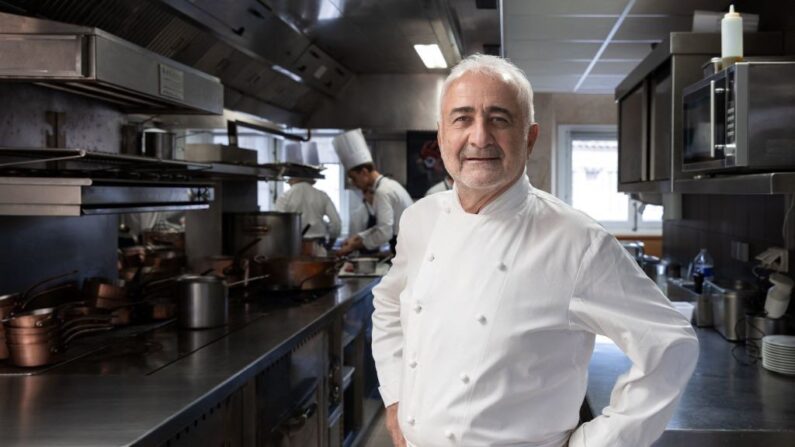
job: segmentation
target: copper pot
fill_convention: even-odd
[[[9,352],[7,344],[7,341],[4,335],[0,335],[0,360],[4,360],[8,358],[9,356]]]
[[[8,343],[8,347],[10,360],[14,365],[22,367],[33,367],[46,365],[52,362],[54,355],[57,351],[55,341],[48,341],[34,344],[18,344]]]
[[[269,275],[269,279],[266,283],[266,287],[275,290],[308,290],[332,288],[336,286],[337,273],[343,262],[331,257],[302,257],[267,259],[256,258],[253,269],[257,274]]]
[[[6,332],[7,342],[10,344],[31,344],[42,343],[57,340],[59,332],[57,325],[50,328],[22,328],[16,329],[12,328],[8,328]],[[25,332],[19,333],[20,330]]]
[[[19,313],[5,320],[4,324],[9,328],[38,328],[51,325],[55,325],[57,323],[57,319],[55,319],[57,308],[53,307],[51,308],[45,308]]]
[[[160,299],[151,301],[151,319],[158,321],[167,320],[175,317],[176,313],[177,305],[172,299]]]
[[[119,250],[123,267],[128,268],[134,268],[143,265],[146,253],[145,247],[141,246],[129,246],[131,247],[126,247]]]
[[[0,320],[7,318],[12,312],[14,308],[21,299],[21,293],[12,293],[10,294],[0,295]]]
[[[89,299],[104,298],[115,300],[123,300],[127,298],[128,291],[126,287],[127,283],[125,280],[119,279],[111,279],[99,277],[91,277],[93,278],[88,278],[84,281],[83,290],[85,297]]]

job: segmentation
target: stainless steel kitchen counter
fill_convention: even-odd
[[[274,307],[265,303],[240,304],[234,311],[256,316],[236,330],[213,337],[202,331],[179,331],[174,324],[158,329],[145,336],[149,340],[171,341],[176,348],[150,356],[116,347],[101,351],[36,376],[0,376],[0,443],[4,446],[102,446],[141,443],[148,445],[161,443],[206,410],[205,406],[220,400],[291,349],[293,345],[369,294],[378,279],[370,278],[345,279],[342,286],[310,302],[294,307]]]
[[[765,446],[772,447],[795,445],[795,378],[767,371],[759,364],[748,366],[739,363],[732,355],[731,350],[735,345],[726,341],[715,331],[708,329],[696,329],[700,344],[700,355],[696,369],[676,410],[663,435],[654,445],[658,447],[697,445],[703,447]],[[629,368],[631,362],[614,344],[597,342],[589,369],[587,398],[592,414],[597,415],[601,413],[601,409],[609,405],[610,393],[617,377]],[[737,351],[738,356],[742,356],[743,350],[741,346]]]

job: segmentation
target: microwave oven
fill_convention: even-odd
[[[788,170],[795,170],[795,62],[768,61],[764,62],[739,62],[688,87],[683,90],[683,130],[682,171],[687,172],[754,172]]]

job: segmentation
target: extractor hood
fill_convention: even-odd
[[[117,104],[127,112],[162,113],[186,113],[219,114],[223,112],[223,87],[218,78],[164,57],[98,29],[4,13],[0,13],[0,80],[34,82],[41,85],[97,98]]]

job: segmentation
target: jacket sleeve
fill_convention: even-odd
[[[610,404],[595,419],[580,426],[570,437],[569,446],[580,447],[649,447],[663,432],[695,367],[698,355],[698,342],[690,323],[672,307],[668,300],[613,237],[601,230],[582,259],[569,308],[569,318],[572,329],[578,329],[609,337],[629,358],[632,364],[630,370],[618,378],[611,393]]]
[[[280,212],[288,212],[287,207],[289,200],[289,194],[290,190],[277,198],[274,208],[275,211]]]
[[[330,239],[335,239],[340,236],[341,230],[341,220],[338,212],[336,208],[328,195],[324,193],[325,201],[325,208],[324,213],[329,219],[329,235]]]
[[[386,407],[399,401],[401,384],[403,343],[403,332],[400,317],[400,295],[406,287],[407,281],[409,241],[410,231],[404,231],[398,238],[395,256],[390,269],[373,291],[375,308],[372,318],[373,323],[372,340],[372,350],[380,386],[379,391]],[[401,225],[406,225],[408,213],[404,213],[401,219]]]
[[[373,201],[373,206],[376,216],[376,225],[359,233],[363,240],[364,247],[369,250],[373,250],[390,241],[393,235],[394,225],[394,211],[386,194],[379,190],[375,193]]]

